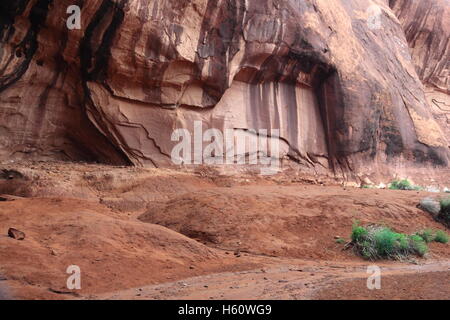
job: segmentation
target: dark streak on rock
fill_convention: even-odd
[[[90,106],[89,110],[92,116],[97,119],[97,124],[103,127],[104,133],[109,131],[103,126],[107,125],[99,119],[104,119],[104,117],[94,105],[88,86],[88,82],[92,81],[101,83],[108,91],[111,91],[107,83],[107,75],[111,46],[117,31],[122,23],[125,15],[124,11],[124,7],[128,0],[121,0],[118,4],[110,0],[103,0],[103,1],[87,28],[79,47],[81,66],[81,72],[85,96],[84,111]],[[93,51],[92,39],[96,32],[100,32],[99,27],[105,19],[110,19],[109,25],[103,33],[101,42],[97,49]],[[119,147],[117,143],[114,143],[102,135],[104,137],[103,142],[111,148],[114,149],[116,154],[127,164],[131,164],[131,161]],[[96,152],[102,152],[100,149]]]
[[[20,51],[19,58],[22,58],[22,54],[24,55],[23,60],[10,74],[4,75],[0,78],[0,92],[6,89],[20,79],[25,73],[27,71],[31,61],[38,48],[38,41],[37,39],[40,29],[45,22],[48,12],[49,6],[52,2],[52,0],[40,0],[31,8],[29,19],[30,23],[30,27],[24,38],[14,49],[5,67],[0,72],[1,75],[13,60],[16,53]],[[7,1],[6,6],[14,12],[9,11],[10,14],[17,14],[21,12],[26,4],[20,2],[16,5],[11,5],[11,1]],[[0,23],[2,34],[5,27],[5,23]],[[14,20],[10,15],[10,19],[5,22],[10,22]],[[11,36],[9,33],[7,38]]]

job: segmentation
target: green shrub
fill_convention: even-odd
[[[365,236],[367,236],[368,232],[364,227],[358,225],[358,223],[355,223],[353,226],[351,237],[352,241],[354,242],[358,242],[364,239]]]
[[[389,256],[393,253],[397,246],[397,243],[398,235],[394,232],[387,228],[385,228],[375,232],[375,245],[378,255],[383,256]]]
[[[403,180],[396,180],[390,183],[390,185],[389,189],[394,190],[422,190],[422,187],[418,186],[414,186],[409,180],[405,179]]]
[[[395,232],[387,227],[373,225],[366,227],[358,226],[360,225],[354,223],[351,236],[353,246],[357,253],[366,259],[374,260],[379,259],[385,259],[402,260],[407,258],[411,255],[416,255],[421,256],[425,255],[428,250],[427,244],[422,237],[416,234],[411,236]]]
[[[406,180],[396,180],[391,182],[389,189],[394,190],[412,190],[412,185],[409,181],[405,179]]]
[[[449,237],[447,233],[441,230],[438,230],[435,235],[434,240],[436,242],[443,243],[445,244],[449,242]]]
[[[410,235],[410,252],[420,256],[424,256],[427,252],[428,251],[428,247],[425,241],[420,236],[416,235],[412,235],[411,237]]]
[[[407,251],[409,247],[410,243],[410,240],[408,236],[404,234],[398,234],[398,243],[400,250]]]
[[[434,231],[431,229],[426,229],[416,233],[416,234],[422,238],[426,243],[431,243],[434,239]]]
[[[340,244],[344,244],[347,242],[343,239],[341,238],[337,238],[339,239],[336,239],[336,243]]]

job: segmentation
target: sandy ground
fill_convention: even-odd
[[[329,300],[350,299],[431,299],[435,300],[448,299],[450,295],[450,263],[435,262],[417,266],[402,265],[398,266],[379,264],[382,271],[382,281],[381,290],[367,290],[367,266],[347,265],[338,263],[334,264],[319,264],[297,261],[295,265],[279,265],[273,267],[230,273],[220,273],[211,275],[189,278],[174,282],[136,288],[89,297],[89,299],[219,299],[233,300],[280,299],[286,300],[325,299]]]
[[[367,290],[367,267],[375,262],[365,261],[334,241],[338,236],[348,240],[353,221],[386,224],[399,231],[410,233],[426,228],[446,229],[416,207],[419,201],[426,196],[443,197],[447,195],[422,192],[363,189],[317,184],[297,176],[284,176],[265,178],[248,176],[228,177],[207,170],[189,173],[167,170],[108,167],[97,165],[48,163],[4,164],[3,169],[15,170],[15,177],[0,179],[0,249],[0,274],[4,275],[0,284],[0,299],[10,294],[17,299],[450,299],[450,245],[432,243],[427,257],[403,262],[380,261],[375,263],[382,268],[382,290]],[[68,290],[66,284],[69,275],[65,271],[72,264],[81,268],[81,290]],[[26,233],[26,240],[20,241],[7,237],[7,231],[11,226]],[[8,286],[8,293],[1,289]]]

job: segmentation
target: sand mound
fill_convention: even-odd
[[[82,287],[81,294],[114,290],[133,287],[145,283],[145,284],[199,274],[206,270],[212,271],[225,261],[223,257],[212,249],[163,227],[111,217],[109,210],[100,205],[78,200],[38,199],[22,199],[0,203],[0,249],[1,273],[7,274],[8,284],[12,287],[29,287],[29,291],[21,290],[22,297],[57,297],[51,292],[68,293],[66,282],[69,275],[65,273],[68,265],[79,265],[82,273]],[[20,241],[6,237],[8,227],[14,227],[26,233],[26,240]]]
[[[204,243],[231,250],[276,256],[321,259],[355,259],[352,255],[342,252],[341,247],[334,242],[334,236],[348,237],[354,219],[366,223],[385,223],[403,232],[413,232],[423,227],[443,228],[443,226],[435,223],[429,215],[416,208],[421,195],[415,192],[397,192],[389,190],[377,190],[345,189],[337,187],[293,186],[246,186],[248,187],[220,188],[189,193],[164,201],[149,205],[147,212],[139,217],[141,221],[162,225]]]

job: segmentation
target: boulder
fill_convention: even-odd
[[[440,212],[441,208],[440,203],[439,201],[429,197],[420,201],[419,208],[427,212],[432,214],[434,218],[437,218]]]
[[[25,234],[25,233],[21,231],[14,228],[9,228],[8,232],[8,236],[11,238],[18,240],[24,240],[26,235]]]

